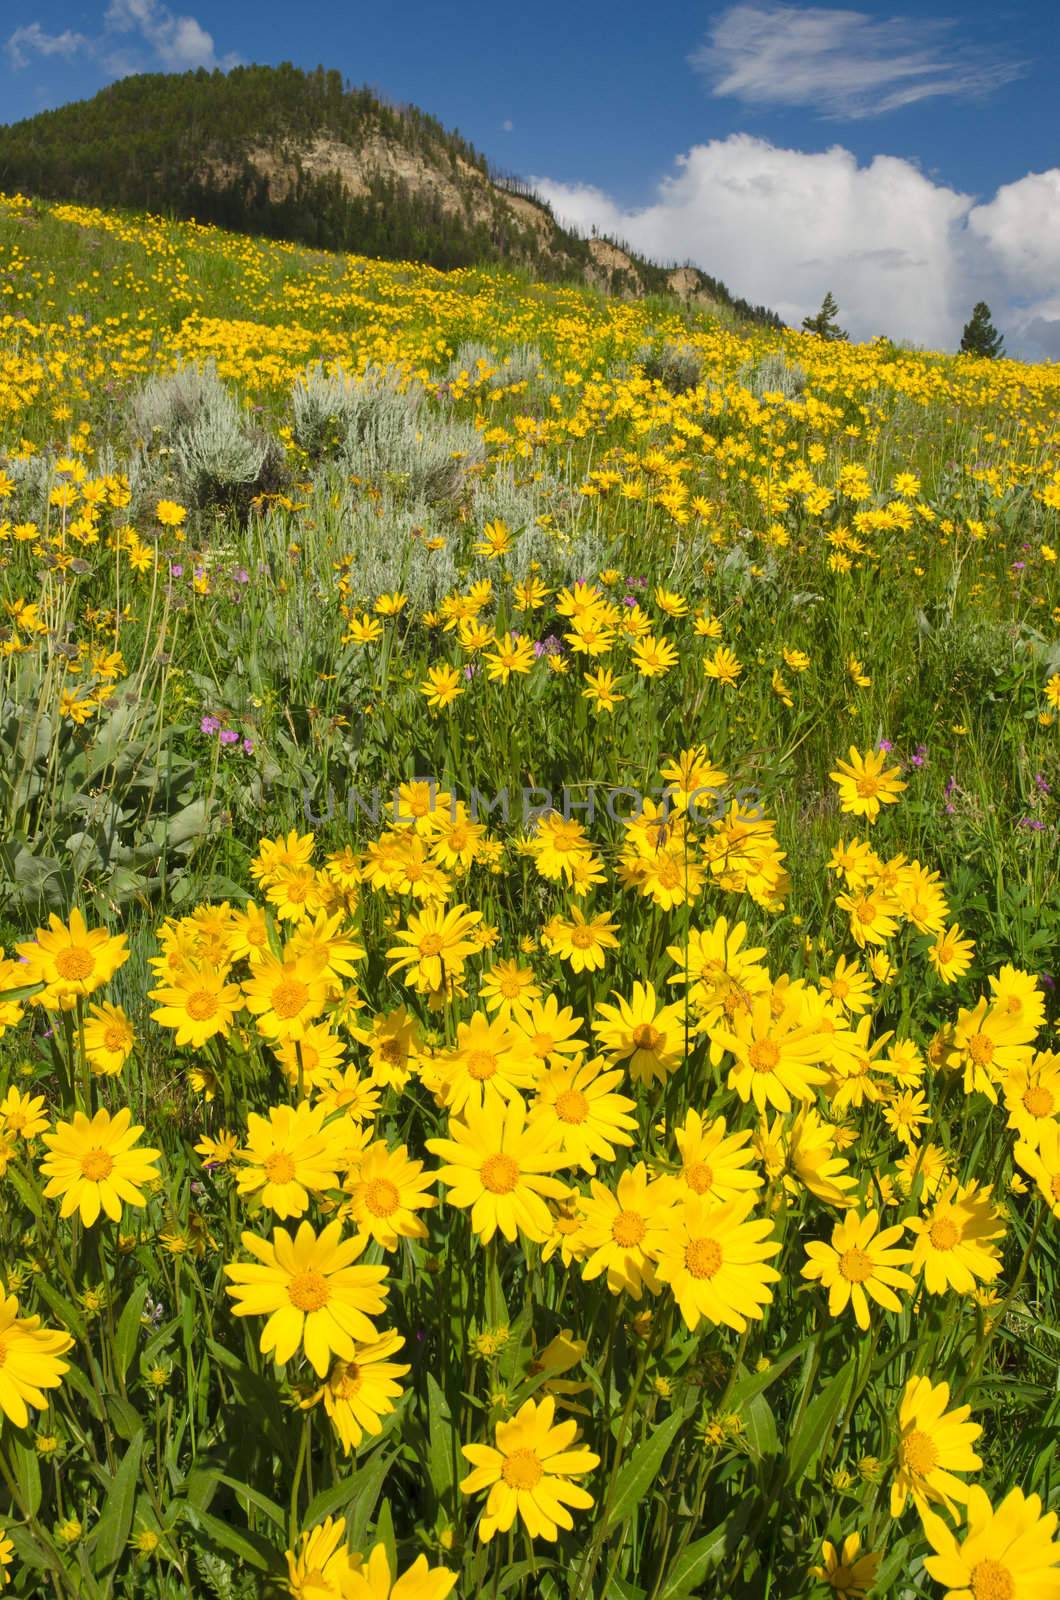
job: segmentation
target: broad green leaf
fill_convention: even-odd
[[[144,1437],[141,1430],[132,1441],[110,1482],[99,1523],[96,1528],[93,1549],[93,1567],[100,1576],[116,1565],[124,1551],[132,1526],[139,1476]]]
[[[674,1412],[639,1445],[619,1472],[605,1530],[605,1537],[629,1518],[644,1499],[658,1475],[668,1452],[685,1419],[682,1413]]]
[[[790,1439],[786,1453],[788,1482],[793,1486],[799,1483],[823,1447],[846,1400],[848,1389],[857,1368],[858,1358],[853,1356],[826,1384],[808,1405],[803,1413],[795,1436]]]
[[[226,1522],[210,1513],[188,1505],[186,1512],[187,1520],[201,1529],[218,1548],[235,1555],[260,1571],[280,1571],[282,1553],[260,1536],[248,1530],[237,1530]]]
[[[705,1578],[736,1545],[750,1514],[752,1502],[738,1507],[709,1534],[690,1544],[672,1565],[658,1594],[658,1600],[678,1600],[694,1592],[702,1583]]]
[[[149,1287],[147,1279],[143,1277],[133,1290],[122,1312],[115,1334],[114,1351],[115,1362],[119,1376],[124,1380],[134,1355],[142,1324],[143,1313]]]
[[[443,1393],[432,1373],[427,1372],[429,1445],[428,1468],[432,1487],[439,1502],[446,1503],[453,1486],[452,1424],[450,1412]]]
[[[42,1502],[42,1488],[39,1461],[36,1451],[20,1433],[12,1436],[12,1454],[19,1494],[27,1516],[36,1516]]]
[[[285,1531],[287,1524],[287,1513],[274,1501],[258,1490],[241,1480],[217,1472],[216,1481],[229,1487],[239,1496],[263,1511],[280,1530]],[[309,1519],[310,1522],[317,1519]]]

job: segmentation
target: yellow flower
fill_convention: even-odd
[[[378,1140],[358,1156],[356,1165],[343,1186],[350,1198],[347,1209],[361,1231],[387,1250],[397,1250],[401,1238],[420,1239],[427,1237],[427,1229],[418,1212],[434,1208],[438,1201],[424,1192],[436,1181],[434,1172],[424,1172],[422,1161],[410,1158],[405,1144],[389,1151],[385,1140]]]
[[[49,929],[37,928],[35,940],[18,944],[15,949],[25,962],[23,984],[44,983],[45,991],[34,998],[35,1002],[50,1009],[72,1007],[77,997],[90,994],[107,982],[128,959],[126,935],[110,936],[105,929],[88,930],[81,911],[73,908],[66,926],[54,913],[49,917]]]
[[[446,1161],[435,1176],[449,1187],[448,1202],[462,1209],[471,1208],[471,1227],[485,1244],[499,1231],[512,1243],[520,1233],[535,1243],[543,1243],[552,1232],[552,1219],[544,1198],[563,1199],[570,1193],[567,1184],[547,1175],[569,1164],[569,1157],[558,1147],[547,1125],[527,1125],[525,1108],[520,1098],[507,1104],[503,1117],[469,1108],[464,1121],[451,1119],[448,1138],[427,1139],[427,1150]]]
[[[1042,1134],[1060,1115],[1060,1056],[1052,1052],[1039,1052],[1026,1064],[1021,1063],[1009,1071],[1002,1083],[1005,1105],[1009,1113],[1007,1126],[1016,1130],[1022,1143],[1037,1148]]]
[[[684,1005],[680,1004],[659,1005],[653,985],[634,982],[631,1001],[615,992],[615,1005],[600,1001],[596,1008],[598,1019],[591,1024],[605,1053],[615,1061],[626,1062],[633,1081],[649,1086],[657,1081],[664,1082],[680,1063],[685,1053]]]
[[[310,1202],[310,1190],[318,1196],[338,1186],[344,1151],[344,1119],[328,1124],[329,1108],[320,1103],[312,1107],[304,1101],[296,1108],[284,1105],[269,1108],[267,1117],[249,1112],[247,1145],[235,1153],[241,1165],[237,1178],[238,1192],[244,1196],[260,1193],[261,1201],[283,1219],[302,1216]]]
[[[507,632],[502,639],[496,640],[492,652],[485,652],[483,656],[489,678],[506,684],[513,673],[522,675],[530,672],[535,659],[532,641],[526,638],[518,638]]]
[[[549,1068],[537,1082],[530,1108],[530,1123],[544,1122],[573,1164],[591,1175],[596,1172],[596,1160],[615,1161],[616,1147],[632,1147],[636,1102],[614,1091],[624,1076],[621,1068],[610,1072],[605,1061],[598,1057],[586,1061],[579,1056],[570,1063],[558,1062]]]
[[[346,1543],[346,1526],[344,1518],[334,1519],[329,1516],[324,1522],[300,1534],[295,1550],[286,1551],[288,1590],[295,1600],[343,1600],[343,1585],[353,1574],[353,1566]]]
[[[746,1129],[729,1133],[725,1118],[719,1115],[708,1125],[698,1111],[689,1109],[683,1126],[674,1129],[682,1164],[678,1176],[690,1192],[721,1203],[742,1198],[762,1186],[762,1177],[750,1165],[755,1154],[750,1147],[751,1131]]]
[[[1055,1217],[1060,1218],[1060,1120],[1055,1118],[1041,1127],[1036,1145],[1023,1140],[1017,1142],[1014,1153],[1016,1161],[1035,1182]]]
[[[405,1339],[393,1330],[383,1333],[371,1343],[357,1343],[353,1360],[338,1360],[334,1363],[322,1388],[310,1399],[309,1404],[322,1401],[346,1455],[362,1443],[364,1435],[377,1436],[382,1430],[381,1418],[394,1412],[394,1401],[402,1395],[401,1385],[395,1380],[409,1373],[409,1366],[388,1359],[404,1346]]]
[[[542,942],[546,948],[567,962],[575,973],[601,970],[606,962],[605,950],[619,948],[618,924],[612,921],[606,911],[587,917],[577,905],[571,905],[569,920],[554,916],[542,931]]]
[[[896,1289],[908,1292],[914,1288],[914,1279],[903,1268],[912,1261],[912,1252],[895,1247],[903,1232],[902,1224],[878,1231],[879,1213],[871,1210],[862,1218],[855,1212],[848,1213],[833,1229],[830,1244],[812,1240],[807,1246],[807,1260],[800,1273],[804,1278],[820,1281],[829,1292],[828,1313],[836,1318],[851,1304],[857,1324],[863,1331],[870,1327],[869,1297],[887,1310],[898,1313],[902,1307]]]
[[[585,1475],[599,1465],[599,1456],[584,1446],[574,1447],[578,1424],[573,1420],[554,1425],[555,1400],[549,1395],[539,1403],[529,1398],[511,1420],[496,1424],[496,1448],[476,1443],[460,1447],[473,1469],[459,1484],[464,1494],[490,1489],[479,1525],[479,1540],[489,1542],[497,1532],[508,1532],[518,1514],[530,1537],[555,1541],[560,1528],[570,1531],[574,1524],[567,1507],[585,1511],[593,1505],[593,1496],[570,1479]]]
[[[273,1353],[277,1364],[286,1365],[301,1347],[319,1377],[326,1377],[332,1354],[348,1362],[356,1359],[356,1342],[373,1343],[379,1335],[369,1318],[385,1311],[387,1267],[354,1265],[369,1243],[364,1236],[341,1239],[342,1222],[334,1220],[317,1235],[309,1222],[304,1220],[293,1237],[285,1228],[274,1229],[271,1243],[248,1232],[241,1235],[244,1248],[257,1258],[256,1262],[227,1264],[224,1271],[232,1281],[227,1291],[235,1301],[235,1316],[268,1315],[259,1344],[263,1354]]]
[[[85,1228],[95,1224],[101,1210],[113,1223],[121,1220],[123,1202],[142,1209],[146,1202],[141,1186],[157,1178],[156,1165],[161,1151],[136,1145],[144,1127],[131,1124],[131,1111],[124,1107],[112,1118],[106,1108],[100,1108],[91,1120],[82,1111],[74,1111],[73,1122],[59,1121],[54,1132],[41,1136],[50,1153],[41,1164],[41,1174],[50,1180],[44,1190],[45,1198],[62,1198],[60,1214],[64,1219],[77,1210]]]
[[[502,1017],[488,1018],[484,1012],[476,1011],[468,1022],[457,1024],[457,1047],[438,1058],[437,1069],[440,1080],[441,1098],[451,1115],[462,1116],[469,1107],[488,1110],[502,1116],[504,1104],[532,1086],[536,1073],[537,1065],[522,1034]]]
[[[645,1286],[653,1293],[659,1292],[650,1230],[659,1213],[675,1203],[674,1183],[668,1177],[652,1181],[643,1161],[621,1173],[614,1192],[594,1179],[590,1186],[590,1197],[580,1196],[577,1203],[582,1222],[577,1244],[587,1255],[582,1274],[589,1281],[606,1272],[608,1289],[613,1295],[626,1292],[639,1301]]]
[[[448,665],[441,665],[427,669],[427,678],[420,683],[420,688],[427,701],[428,706],[436,710],[449,706],[464,690],[461,680],[461,671],[459,667]]]
[[[750,1008],[738,1009],[728,1025],[708,1029],[711,1038],[736,1058],[726,1081],[744,1103],[753,1101],[760,1112],[769,1104],[781,1112],[791,1111],[793,1100],[812,1101],[815,1088],[828,1080],[818,1064],[829,1053],[830,1039],[807,1024],[795,1003],[780,996],[776,1015],[771,994],[756,995]]]
[[[458,1575],[442,1567],[429,1567],[426,1556],[420,1555],[406,1571],[395,1578],[391,1571],[385,1546],[379,1542],[373,1548],[364,1564],[352,1571],[350,1575],[342,1580],[341,1600],[445,1600],[457,1582]]]
[[[949,1514],[957,1516],[956,1504],[968,1501],[969,1487],[953,1473],[977,1471],[983,1463],[971,1447],[983,1431],[980,1425],[968,1420],[972,1412],[968,1404],[949,1411],[950,1390],[946,1382],[934,1386],[928,1377],[913,1377],[906,1383],[898,1413],[899,1438],[895,1476],[891,1489],[891,1516],[900,1517],[910,1496],[922,1515],[931,1503],[942,1505]]]
[[[885,769],[886,757],[882,750],[868,751],[863,755],[858,752],[856,746],[850,746],[850,763],[837,760],[837,770],[829,774],[839,789],[840,807],[843,813],[865,817],[870,825],[875,823],[880,813],[881,805],[896,803],[899,793],[908,786],[898,776],[900,770],[898,766]]]
[[[398,943],[386,952],[390,975],[404,969],[405,981],[421,992],[445,992],[452,980],[462,973],[467,957],[477,950],[477,945],[468,935],[482,919],[481,911],[472,911],[463,903],[448,909],[442,906],[426,906],[421,912],[410,916],[407,929],[400,930],[397,935]]]
[[[270,952],[265,952],[243,984],[246,1007],[256,1016],[258,1030],[269,1040],[300,1040],[325,1007],[329,994],[329,980],[304,958],[282,961]]]
[[[170,500],[162,499],[156,503],[155,514],[156,520],[165,527],[179,527],[186,519],[188,514],[186,508]]]
[[[963,1186],[951,1181],[925,1216],[908,1218],[905,1225],[915,1236],[912,1264],[914,1271],[923,1272],[925,1285],[930,1294],[944,1294],[951,1288],[960,1294],[972,1294],[978,1281],[993,1282],[1001,1272],[1001,1260],[995,1242],[1005,1231],[998,1218],[989,1187],[981,1189],[976,1182]]]
[[[84,1030],[86,1054],[95,1074],[113,1076],[119,1074],[137,1041],[130,1021],[121,1007],[104,1003],[90,1007]]]
[[[148,992],[150,998],[161,1003],[151,1014],[152,1020],[175,1030],[177,1047],[189,1045],[199,1049],[216,1034],[228,1035],[235,1017],[243,1006],[243,995],[238,985],[227,983],[226,972],[186,964],[173,974],[172,981]]]
[[[59,1358],[72,1347],[73,1341],[65,1332],[41,1327],[40,1317],[19,1318],[18,1301],[14,1295],[7,1295],[0,1302],[0,1411],[17,1427],[27,1427],[29,1420],[28,1405],[42,1410],[50,1403],[42,1391],[59,1387],[69,1364]]]
[[[1055,1511],[1042,1516],[1042,1502],[1037,1495],[1026,1496],[1020,1488],[1012,1489],[995,1511],[986,1493],[978,1485],[970,1487],[967,1505],[967,1529],[960,1539],[938,1514],[928,1513],[923,1517],[924,1531],[936,1554],[926,1558],[924,1565],[929,1575],[946,1590],[942,1600],[1060,1600],[1060,1546],[1055,1537],[1058,1519]]]
[[[744,1332],[748,1321],[761,1319],[763,1306],[773,1301],[772,1284],[780,1280],[780,1273],[768,1263],[782,1248],[773,1237],[770,1219],[750,1219],[755,1197],[751,1193],[719,1204],[703,1194],[690,1196],[675,1209],[658,1214],[651,1224],[649,1239],[656,1252],[658,1281],[670,1285],[688,1329],[694,1330],[702,1319]]]
[[[882,1558],[878,1553],[861,1553],[861,1535],[855,1532],[845,1538],[840,1551],[828,1540],[822,1541],[822,1556],[823,1564],[810,1569],[811,1575],[823,1581],[841,1596],[861,1597],[867,1595],[875,1582]]]
[[[0,1103],[0,1133],[5,1137],[30,1141],[49,1127],[49,1118],[45,1110],[45,1097],[25,1095],[12,1085],[7,1091]]]
[[[718,682],[724,687],[735,688],[739,676],[744,668],[730,648],[719,644],[712,657],[704,661],[704,673],[710,678]]]

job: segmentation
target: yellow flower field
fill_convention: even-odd
[[[6,823],[0,845],[0,1585],[27,1596],[338,1600],[677,1600],[840,1595],[1032,1600],[1060,1597],[1060,1046],[1057,786],[1060,782],[1060,370],[765,331],[674,302],[613,300],[503,274],[328,256],[198,226],[0,198],[0,788]]]

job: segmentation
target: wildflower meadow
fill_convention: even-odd
[[[952,357],[746,326],[722,308],[615,299],[488,269],[437,272],[16,196],[0,200],[0,1577],[15,1596],[339,1600],[820,1600],[825,1595],[1017,1600],[1060,1598],[1060,897],[1060,367]]]

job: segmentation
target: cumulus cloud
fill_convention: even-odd
[[[534,178],[534,185],[559,216],[586,232],[593,229],[621,238],[645,255],[664,261],[693,261],[750,301],[770,306],[796,327],[831,288],[840,303],[843,325],[858,339],[882,334],[928,347],[953,349],[976,299],[988,299],[1013,353],[1056,354],[1060,315],[1060,170],[1028,176],[999,190],[988,205],[932,180],[907,160],[880,155],[864,166],[840,145],[818,154],[780,148],[760,138],[739,134],[698,146],[683,154],[647,206],[626,210],[600,189]]]
[[[139,35],[152,51],[157,63],[167,70],[181,71],[202,67],[211,69],[221,64],[216,56],[213,38],[194,17],[175,15],[158,0],[111,0],[104,18],[105,29],[117,33],[134,33]]]
[[[978,47],[949,41],[956,24],[949,20],[901,17],[881,18],[854,10],[753,3],[732,5],[716,18],[703,45],[691,56],[692,63],[707,77],[715,96],[730,96],[750,104],[810,108],[827,117],[858,118],[886,113],[931,97],[978,97],[1018,77],[1024,67]]]
[[[18,70],[27,67],[34,56],[72,59],[90,44],[85,36],[68,29],[59,34],[48,34],[39,23],[34,23],[16,29],[6,41],[5,50],[11,65]]]
[[[192,16],[174,14],[161,0],[111,0],[102,20],[101,31],[92,37],[66,30],[60,34],[49,34],[37,21],[17,28],[6,41],[5,52],[12,67],[25,70],[34,58],[61,57],[71,59],[80,55],[93,61],[112,78],[156,67],[170,72],[200,68],[230,67],[240,60],[235,54],[218,57],[212,35]],[[127,39],[127,44],[115,44],[118,38]]]

